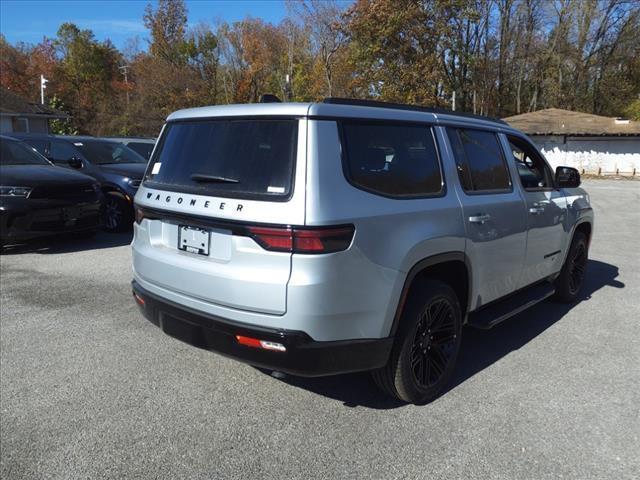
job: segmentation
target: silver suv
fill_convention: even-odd
[[[433,399],[445,387],[454,370],[464,323],[487,329],[549,296],[568,302],[577,300],[584,277],[594,215],[576,169],[559,166],[554,175],[544,158],[526,136],[501,121],[403,105],[328,98],[321,103],[295,104],[271,103],[207,107],[177,111],[168,117],[137,195],[133,250],[133,295],[145,316],[170,336],[251,364],[292,375],[315,376],[370,370],[381,389],[405,401],[419,403]]]

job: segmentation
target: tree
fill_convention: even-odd
[[[447,2],[438,3],[425,0],[418,1],[406,0],[397,1],[389,0],[359,0],[346,14],[347,23],[346,27],[349,34],[351,58],[355,67],[354,84],[359,95],[393,101],[437,105],[443,104],[442,94],[443,78],[440,67],[440,59],[438,55],[438,42],[450,33],[450,16],[453,12],[448,6]]]
[[[302,20],[305,30],[311,34],[313,54],[316,58],[326,84],[321,96],[333,96],[336,89],[336,71],[340,62],[340,55],[347,42],[347,37],[343,22],[343,10],[334,0],[296,0],[288,3],[290,11]],[[340,90],[345,91],[344,85]]]
[[[49,127],[50,133],[54,134],[67,135],[76,135],[79,133],[77,128],[73,126],[71,120],[67,119],[54,119],[49,121]],[[55,95],[48,102],[50,107],[58,111],[69,113],[64,105],[60,99]]]
[[[212,104],[255,102],[266,92],[294,101],[308,101],[334,95],[452,107],[455,94],[455,109],[499,117],[553,106],[612,116],[628,115],[637,118],[640,81],[640,7],[634,0],[357,0],[348,8],[333,0],[288,0],[289,16],[277,25],[253,18],[215,25],[203,23],[189,29],[184,0],[161,0],[154,6],[148,4],[143,19],[151,37],[146,52],[136,37],[120,52],[108,41],[97,41],[92,32],[70,23],[61,24],[56,37],[33,45],[21,43],[10,45],[0,33],[0,85],[32,101],[39,101],[39,79],[41,74],[50,80],[47,95],[72,113],[72,126],[85,133],[157,135],[167,115],[178,109]]]
[[[72,23],[64,23],[59,29],[53,43],[59,57],[55,73],[55,90],[64,104],[68,105],[72,112],[74,124],[82,131],[91,131],[100,134],[109,122],[112,115],[116,115],[119,110],[115,108],[113,100],[118,94],[118,88],[120,54],[109,41],[101,42],[96,41],[91,30],[82,30]]]
[[[151,38],[149,49],[150,54],[156,57],[175,65],[181,63],[184,59],[184,50],[185,34],[187,27],[187,11],[184,0],[159,0],[157,8],[154,10],[151,4],[147,5],[143,19],[146,28],[150,30]]]
[[[31,101],[40,102],[40,75],[44,75],[48,80],[53,80],[56,64],[55,51],[51,41],[45,38],[42,42],[34,46],[20,43],[15,46],[10,45],[0,33],[0,85]]]

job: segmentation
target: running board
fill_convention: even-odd
[[[555,290],[554,286],[550,283],[544,282],[526,289],[475,312],[469,314],[468,324],[479,329],[489,329],[502,322],[542,301],[554,294]]]

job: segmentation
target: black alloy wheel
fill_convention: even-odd
[[[576,295],[581,289],[584,279],[586,270],[587,254],[586,246],[581,241],[576,247],[572,255],[569,268],[569,290],[572,295]]]
[[[379,387],[388,394],[408,403],[423,404],[436,398],[446,387],[453,374],[460,347],[462,324],[462,312],[457,294],[449,285],[437,280],[426,279],[413,286],[400,320],[391,354],[387,365],[380,369],[372,372],[374,380]]]
[[[411,351],[411,363],[415,381],[422,387],[430,387],[436,384],[443,376],[451,359],[455,352],[455,343],[457,336],[454,318],[454,309],[447,298],[439,298],[429,304],[418,322]]]
[[[132,207],[127,201],[122,194],[115,192],[109,192],[105,195],[104,216],[104,227],[107,232],[122,232],[131,228],[133,221],[133,212]]]
[[[563,266],[558,276],[555,281],[556,292],[554,298],[558,301],[565,303],[571,303],[577,300],[585,281],[588,262],[588,241],[584,232],[576,231],[573,238]]]

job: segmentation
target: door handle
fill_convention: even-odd
[[[469,221],[470,223],[474,223],[483,224],[489,220],[490,220],[491,216],[487,214],[476,214],[478,215],[471,216],[469,217]]]
[[[531,208],[529,208],[529,213],[533,215],[539,215],[543,213],[546,207],[542,204],[537,202],[534,202]]]

